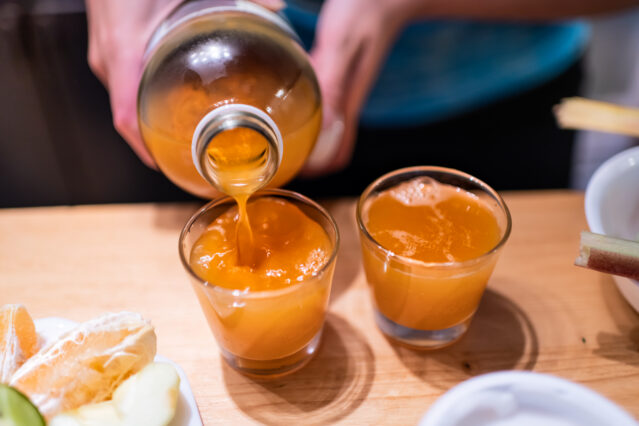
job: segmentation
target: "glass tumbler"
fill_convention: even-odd
[[[195,274],[189,262],[191,251],[195,243],[213,220],[237,205],[232,198],[227,197],[214,200],[203,207],[192,216],[183,229],[179,241],[180,256],[210,327],[216,339],[223,357],[233,368],[251,377],[270,378],[290,373],[300,368],[310,360],[318,348],[327,309],[339,240],[337,225],[329,213],[312,200],[291,191],[273,189],[258,192],[251,199],[264,196],[282,199],[294,205],[323,228],[328,236],[332,249],[327,261],[316,273],[305,280],[284,288],[273,290],[254,291],[225,288],[224,283],[205,281]]]
[[[508,238],[511,228],[511,219],[507,206],[497,192],[475,177],[456,170],[429,166],[418,166],[399,170],[386,174],[370,184],[360,197],[356,212],[364,267],[374,308],[375,321],[382,332],[393,341],[414,349],[437,349],[453,343],[465,333],[478,306],[501,249]],[[499,229],[499,240],[495,246],[478,256],[464,261],[426,262],[397,254],[382,245],[372,237],[367,227],[368,208],[377,195],[417,178],[424,178],[452,186],[457,191],[461,190],[471,194],[493,214]]]

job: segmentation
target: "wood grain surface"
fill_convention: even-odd
[[[158,352],[178,362],[188,374],[205,425],[255,423],[278,424],[415,424],[439,396],[459,382],[480,374],[500,370],[530,370],[549,373],[584,384],[639,416],[639,318],[618,292],[610,276],[572,266],[578,252],[579,232],[587,228],[583,211],[583,194],[574,191],[505,193],[513,218],[513,230],[467,336],[451,347],[437,352],[420,353],[391,345],[375,327],[360,258],[352,198],[323,202],[337,219],[342,239],[323,343],[316,357],[302,370],[286,378],[266,383],[255,382],[231,370],[222,360],[177,256],[178,232],[198,205],[113,205],[0,210],[0,303],[24,303],[34,317],[61,316],[82,322],[107,311],[138,311],[154,323],[158,336]]]

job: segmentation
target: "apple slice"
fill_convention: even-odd
[[[115,390],[112,400],[120,417],[125,421],[121,424],[135,426],[139,425],[158,426],[163,426],[168,424],[175,414],[179,389],[179,377],[176,371],[170,364],[162,363],[151,363],[138,373],[132,376],[124,382]]]
[[[580,255],[575,261],[575,265],[595,270],[606,273],[627,277],[633,279],[639,280],[639,242],[617,238],[599,234],[584,231],[581,233],[580,250]]]
[[[176,371],[170,364],[162,363],[151,363],[125,381],[115,390],[112,400],[95,404],[86,405],[74,410],[60,414],[52,419],[48,426],[165,426],[171,421],[175,414],[179,389],[179,377]]]
[[[71,411],[63,413],[54,417],[48,425],[51,426],[121,426],[123,423],[112,401],[98,403],[85,405]]]

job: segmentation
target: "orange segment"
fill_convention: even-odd
[[[0,308],[0,383],[7,383],[10,379],[12,375],[19,367],[37,351],[38,347],[38,340],[33,321],[30,316],[25,307],[21,305],[5,305]]]
[[[17,370],[9,383],[27,395],[47,419],[60,411],[73,409],[85,404],[100,402],[110,398],[115,388],[123,381],[153,360],[156,349],[156,337],[152,326],[138,314],[124,312],[115,314],[108,314],[81,324],[36,354]]]

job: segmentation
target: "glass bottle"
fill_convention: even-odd
[[[181,4],[159,27],[151,38],[145,57],[145,65],[138,95],[138,118],[142,138],[162,172],[178,186],[201,197],[214,197],[217,189],[230,195],[252,192],[267,184],[280,187],[299,171],[317,139],[321,124],[321,98],[318,84],[308,58],[292,28],[281,16],[250,2],[239,0],[197,0]]]

